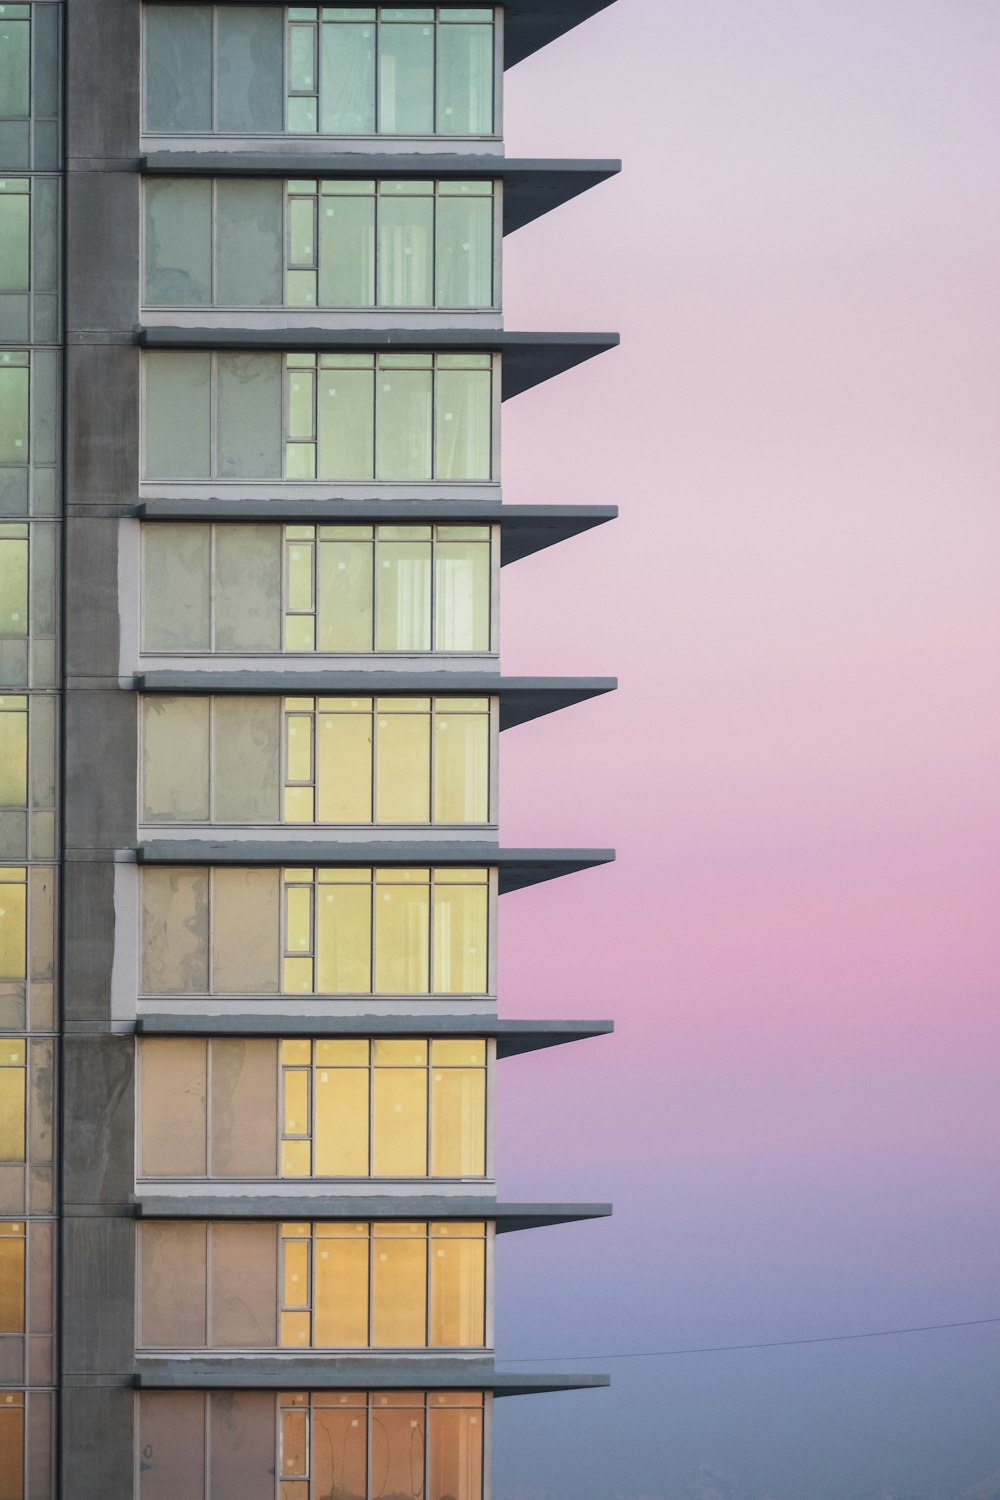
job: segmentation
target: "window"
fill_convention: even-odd
[[[52,1350],[53,1320],[53,1259],[54,1225],[52,1220],[0,1221],[0,1383],[50,1385],[53,1379]]]
[[[489,818],[490,706],[489,698],[367,698],[171,697],[155,695],[141,699],[142,745],[141,821],[145,823],[206,823],[314,825],[389,824],[486,824]]]
[[[0,1029],[13,1032],[54,1030],[53,976],[54,972],[54,904],[55,870],[44,866],[24,867],[0,866]]]
[[[29,286],[29,224],[30,212],[29,181],[25,178],[0,178],[0,293],[27,293]]]
[[[56,458],[58,445],[59,355],[55,350],[20,350],[0,349],[0,516],[53,515],[57,513]]]
[[[228,868],[169,866],[142,870],[142,990],[144,994],[485,995],[489,984],[490,871],[480,868]]]
[[[493,307],[494,190],[492,181],[331,180],[257,181],[186,178],[155,178],[145,181],[145,304],[150,307],[204,306],[326,308],[412,307],[485,308]]]
[[[56,683],[56,529],[52,524],[0,523],[0,684],[4,687],[54,687]]]
[[[27,118],[30,110],[30,8],[28,4],[0,4],[0,118],[7,119]]]
[[[46,1213],[52,1211],[53,1130],[54,1126],[53,1094],[55,1081],[54,1044],[51,1038],[3,1037],[0,1041],[0,1214],[22,1214],[28,1211]]]
[[[487,1046],[481,1038],[289,1040],[254,1038],[146,1038],[139,1049],[138,1146],[139,1176],[149,1178],[483,1178],[486,1173]]]
[[[279,653],[461,652],[486,653],[491,649],[492,542],[489,526],[261,526],[196,523],[152,523],[143,526],[142,645],[145,652]]]
[[[139,1227],[139,1346],[145,1349],[234,1348],[323,1349],[485,1347],[486,1335],[487,1225],[483,1222],[304,1222],[146,1222]]]
[[[0,697],[0,858],[53,857],[55,850],[55,761],[56,699],[50,696],[8,696]]]
[[[482,1500],[486,1403],[481,1392],[297,1392],[229,1391],[216,1393],[143,1391],[138,1398],[139,1446],[143,1456],[139,1476],[138,1500],[172,1500],[197,1494],[208,1500],[274,1500],[276,1473],[282,1500],[327,1500],[331,1495],[351,1500],[376,1500],[405,1495],[410,1500]]]
[[[486,1047],[482,1040],[348,1039],[344,1040],[288,1040],[281,1042],[282,1100],[281,1174],[286,1177],[482,1177],[485,1173]]]
[[[350,136],[378,134],[476,136],[494,133],[494,12],[492,7],[460,8],[450,7],[404,8],[290,6],[286,8],[188,5],[180,12],[169,6],[146,6],[146,130],[158,134],[310,134]]]
[[[372,353],[289,354],[159,351],[145,355],[145,478],[170,480],[255,479],[362,481],[489,481],[492,476],[493,357],[488,354]]]

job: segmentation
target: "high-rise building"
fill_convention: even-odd
[[[609,860],[608,850],[508,849],[499,843],[497,753],[501,730],[610,689],[609,679],[504,678],[497,657],[501,566],[612,518],[614,507],[500,503],[500,403],[614,344],[614,335],[505,332],[500,291],[502,236],[614,173],[617,163],[513,160],[503,155],[502,71],[601,8],[608,0],[514,0],[488,7],[283,5],[269,0],[35,0],[0,6],[0,698],[0,1216],[0,1500],[480,1500],[487,1488],[494,1397],[604,1383],[601,1376],[498,1373],[493,1352],[495,1235],[604,1214],[606,1205],[499,1203],[493,1165],[494,1076],[498,1058],[609,1031],[610,1022],[506,1021],[497,1017],[497,937],[502,893]]]

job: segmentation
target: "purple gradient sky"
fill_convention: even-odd
[[[504,735],[504,842],[618,845],[618,865],[504,898],[500,998],[506,1015],[614,1015],[617,1037],[505,1063],[499,1091],[502,1195],[615,1198],[613,1222],[510,1236],[501,1242],[498,1347],[507,1358],[764,1340],[1000,1315],[1000,923],[995,909],[1000,863],[1000,436],[1000,9],[993,0],[624,0],[508,74],[506,121],[510,154],[623,155],[626,174],[509,239],[504,294],[508,328],[621,328],[623,347],[505,408],[504,477],[507,501],[618,502],[619,522],[504,570],[503,665],[510,672],[618,673],[620,693]],[[613,1364],[614,1391],[502,1402],[498,1420],[497,1500],[867,1499],[885,1489],[949,1500],[1000,1469],[1000,1327],[858,1344]],[[731,1490],[698,1477],[700,1465],[730,1477]]]

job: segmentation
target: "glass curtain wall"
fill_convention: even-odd
[[[61,166],[59,126],[61,4],[52,3],[0,4],[0,861],[0,1241],[0,1495],[5,1500],[50,1500],[55,1408],[55,1251],[57,1231],[54,1151],[58,1057],[55,952],[58,835],[56,807],[59,702],[58,617],[61,496],[58,470],[61,366],[60,264]]]

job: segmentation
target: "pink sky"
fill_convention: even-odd
[[[1000,1314],[998,1219],[1000,616],[1000,10],[989,0],[623,0],[507,75],[508,153],[625,157],[625,174],[507,240],[506,327],[622,330],[622,348],[506,406],[503,469],[506,501],[618,503],[620,521],[504,570],[502,661],[506,672],[618,673],[619,694],[510,732],[502,743],[502,830],[505,843],[616,844],[618,865],[504,899],[500,1004],[507,1015],[614,1015],[618,1036],[504,1065],[500,1093],[503,1195],[616,1198],[614,1223],[510,1237],[501,1251],[500,1352],[511,1357],[779,1338]],[[616,1392],[509,1404],[500,1423],[499,1499],[676,1500],[704,1462],[731,1473],[735,1495],[838,1500],[894,1484],[949,1500],[1000,1467],[1000,1330],[812,1350],[813,1400],[794,1355],[716,1356],[717,1365],[616,1365]],[[781,1432],[762,1444],[758,1401],[783,1412]],[[668,1387],[675,1422],[643,1399]]]

